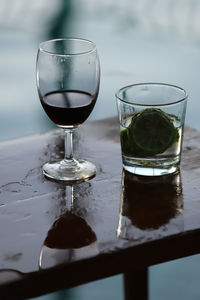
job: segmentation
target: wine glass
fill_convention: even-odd
[[[96,45],[91,41],[83,39],[71,38],[65,38],[46,41],[41,43],[38,50],[36,68],[38,92],[42,106],[49,118],[59,127],[65,130],[65,155],[63,159],[59,161],[49,162],[43,166],[43,174],[48,178],[60,182],[76,182],[85,181],[95,176],[96,172],[96,167],[90,162],[80,159],[73,158],[73,131],[87,119],[94,107],[99,92],[100,76],[100,65]]]

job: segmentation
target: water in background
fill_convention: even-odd
[[[190,96],[186,120],[190,126],[200,129],[199,116],[200,104],[198,100],[200,60],[199,54],[200,40],[200,21],[198,17],[200,10],[200,1],[196,0],[173,1],[169,0],[139,0],[135,1],[127,0],[120,1],[108,0],[99,1],[87,0],[57,0],[29,1],[29,5],[26,0],[0,0],[0,81],[1,85],[0,92],[1,100],[0,123],[0,140],[26,135],[48,130],[54,126],[49,120],[41,108],[37,93],[35,79],[35,63],[37,48],[40,41],[63,36],[70,36],[81,37],[95,41],[98,47],[101,63],[101,88],[97,103],[89,119],[96,119],[117,115],[114,94],[118,88],[129,83],[154,81],[171,83],[179,85],[185,88]]]
[[[1,98],[0,123],[0,141],[45,131],[55,127],[42,110],[37,93],[35,75],[35,64],[37,48],[40,41],[58,37],[74,36],[89,39],[96,42],[101,62],[101,86],[97,104],[89,119],[99,119],[111,116],[117,115],[114,93],[117,89],[127,84],[141,82],[165,82],[179,85],[185,88],[189,94],[189,98],[186,121],[188,125],[200,130],[199,115],[200,108],[199,95],[200,61],[200,0],[194,0],[120,0],[103,0],[99,1],[89,0],[36,0],[32,1],[20,0],[0,0],[0,94]],[[160,265],[150,268],[150,300],[171,299],[193,300],[200,299],[200,291],[197,279],[197,274],[200,264],[198,255],[191,257]],[[122,276],[116,276],[68,290],[37,298],[43,300],[69,299],[74,300],[101,300],[119,300],[123,299],[122,284]]]

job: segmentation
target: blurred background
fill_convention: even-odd
[[[200,63],[200,0],[98,0],[0,0],[0,97],[1,101],[0,118],[0,141],[46,131],[54,128],[54,124],[49,120],[41,107],[37,93],[35,76],[35,67],[38,44],[42,41],[59,37],[80,37],[94,41],[97,45],[101,64],[101,82],[100,93],[95,108],[90,116],[90,120],[98,119],[117,115],[114,93],[118,88],[131,83],[146,82],[164,82],[178,85],[186,89],[189,94],[186,123],[193,128],[200,129],[199,115],[200,109],[199,93]],[[197,255],[192,257],[174,261],[150,268],[150,300],[170,299],[195,300],[200,299],[200,291],[198,279],[198,273],[200,266],[200,257]],[[123,300],[122,276],[116,276],[108,279],[102,280],[72,289],[37,298],[41,300],[67,299],[74,300]]]

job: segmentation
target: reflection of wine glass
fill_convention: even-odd
[[[69,207],[67,211],[60,216],[53,224],[48,232],[43,244],[40,254],[39,261],[39,267],[42,268],[52,267],[53,266],[65,262],[70,262],[76,259],[76,257],[81,258],[96,255],[98,252],[96,235],[92,229],[83,218],[75,214],[73,204],[74,199],[73,190],[73,186],[66,186],[66,194],[67,198],[71,196],[71,203],[67,203]]]
[[[122,180],[121,207],[119,223],[117,232],[118,236],[126,239],[139,238],[143,235],[146,230],[150,236],[150,233],[160,229],[160,233],[162,230],[172,232],[177,231],[179,226],[182,222],[181,214],[183,209],[183,201],[180,172],[165,176],[139,176],[128,172],[124,170]]]
[[[93,42],[81,39],[70,39],[57,39],[44,42],[39,45],[36,70],[37,74],[37,87],[42,106],[49,117],[57,126],[64,129],[65,133],[65,156],[63,160],[55,162],[46,163],[43,167],[43,172],[45,176],[56,181],[71,182],[83,181],[95,176],[96,170],[95,166],[91,163],[84,160],[76,160],[73,156],[73,143],[72,139],[73,131],[87,119],[94,107],[98,95],[100,78],[100,66],[96,46]]]

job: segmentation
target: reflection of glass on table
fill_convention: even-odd
[[[183,206],[182,188],[181,181],[181,176],[179,172],[172,175],[153,177],[139,176],[128,172],[124,170],[122,178],[121,199],[121,205],[119,223],[117,231],[118,238],[129,239],[135,240],[140,239],[149,239],[161,235],[163,236],[180,232],[183,228],[183,220],[182,216]]]
[[[96,235],[92,229],[83,218],[77,215],[74,210],[74,186],[66,186],[66,192],[67,198],[71,196],[70,210],[66,210],[53,224],[48,232],[41,250],[39,260],[39,266],[41,269],[51,267],[61,263],[74,261],[78,257],[79,259],[82,258],[97,254],[98,252]]]

